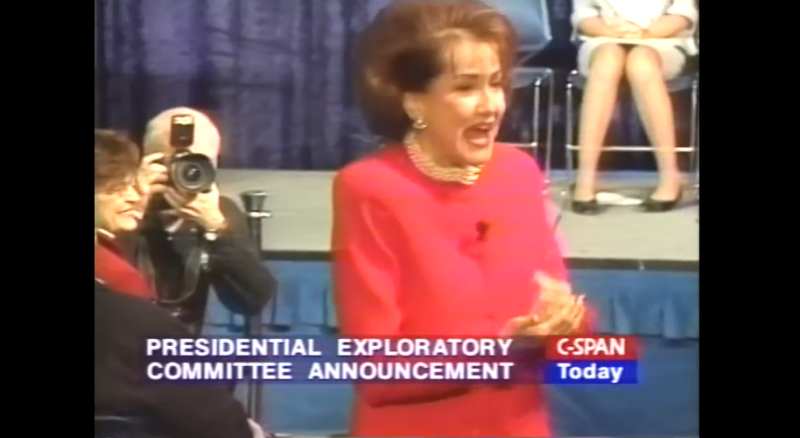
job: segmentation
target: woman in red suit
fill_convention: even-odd
[[[95,247],[95,278],[113,290],[147,299],[154,299],[154,295],[144,275],[126,260],[115,241],[119,233],[134,231],[142,218],[141,197],[136,184],[140,157],[138,146],[122,134],[107,130],[95,130],[95,196],[96,214],[100,222],[98,233],[98,243]]]
[[[345,167],[335,178],[333,240],[335,288],[342,335],[351,336],[530,336],[535,342],[541,336],[574,334],[584,327],[584,298],[573,295],[566,284],[566,271],[546,213],[543,178],[533,158],[510,146],[494,143],[506,107],[516,50],[516,36],[508,20],[496,11],[475,0],[397,0],[382,10],[360,38],[358,83],[361,104],[373,133],[388,140],[381,150]],[[352,436],[550,436],[548,412],[539,385],[449,384],[445,383],[381,384],[358,384],[351,432]],[[535,363],[538,349],[523,352]]]

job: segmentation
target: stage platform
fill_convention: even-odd
[[[564,211],[559,226],[564,239],[574,289],[586,294],[588,304],[598,314],[596,330],[601,333],[638,336],[642,343],[639,384],[626,386],[555,386],[547,388],[556,437],[605,436],[685,437],[698,435],[698,353],[699,349],[698,206],[690,200],[681,208],[665,214],[639,213],[634,206],[609,206],[600,216],[584,217]],[[330,274],[329,249],[331,216],[329,188],[334,172],[259,171],[220,170],[221,193],[238,200],[242,191],[260,189],[270,194],[266,205],[274,214],[264,225],[265,262],[280,282],[278,295],[262,314],[264,334],[276,336],[299,335],[335,336],[337,325]],[[271,431],[316,436],[346,433],[353,394],[350,384],[278,384],[268,384],[264,392],[263,422]],[[229,312],[214,298],[208,307],[206,334],[242,336],[244,319]],[[616,174],[603,185],[604,190],[640,199],[646,197],[655,181],[655,175]],[[568,205],[563,193],[568,184],[562,175],[554,175],[551,191],[554,211]],[[616,202],[624,204],[634,201],[617,198]],[[243,398],[245,389],[238,388]]]
[[[698,210],[691,191],[686,192],[684,206],[671,212],[659,214],[646,214],[638,211],[635,206],[621,205],[607,205],[599,216],[585,216],[573,214],[568,208],[567,181],[563,174],[553,174],[550,197],[554,210],[562,214],[559,227],[567,242],[565,254],[573,268],[609,269],[631,269],[697,271],[699,255],[699,237]],[[326,260],[329,256],[331,217],[331,183],[335,172],[296,171],[220,170],[219,179],[222,193],[239,201],[239,194],[244,190],[261,189],[268,193],[267,207],[274,215],[265,222],[263,246],[270,260]],[[629,200],[645,198],[656,181],[653,175],[636,173],[615,173],[613,179],[607,179],[601,189]]]

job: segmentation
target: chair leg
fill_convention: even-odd
[[[695,189],[696,197],[699,201],[700,193],[700,177],[699,150],[698,148],[697,155],[696,167],[695,178]]]
[[[554,122],[554,100],[555,78],[555,74],[551,71],[548,76],[548,88],[546,130],[545,146],[545,179],[546,189],[548,191],[551,183],[550,176],[552,165],[553,128]]]
[[[691,102],[691,108],[690,113],[691,117],[690,124],[690,139],[692,146],[691,168],[694,174],[694,189],[699,200],[699,182],[700,178],[699,155],[699,79],[695,78],[692,85]]]
[[[696,153],[695,170],[695,175],[694,173],[695,182],[694,187],[696,199],[699,200],[700,194],[700,164],[699,159],[700,161],[699,140],[699,125],[696,134],[697,134],[696,147],[695,155]]]
[[[575,128],[574,113],[574,85],[569,78],[566,87],[566,106],[565,125],[566,131],[565,140],[565,159],[568,177],[570,184],[575,181],[572,145],[574,144],[574,132]]]
[[[532,130],[530,140],[533,151],[533,156],[538,162],[541,143],[540,127],[541,105],[542,78],[536,78],[533,83],[533,98],[530,125],[530,129]]]
[[[541,94],[543,83],[543,77],[537,77],[533,83],[534,91],[533,106],[531,114],[531,124],[532,134],[531,138],[533,149],[533,157],[538,164],[540,161],[542,143],[540,122],[542,102]],[[545,172],[545,186],[544,190],[546,193],[548,185],[546,171]]]

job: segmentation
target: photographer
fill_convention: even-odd
[[[182,338],[191,336],[187,327],[150,301],[151,295],[144,277],[118,255],[114,239],[115,233],[136,229],[140,212],[135,208],[139,197],[135,185],[139,156],[137,146],[121,133],[95,129],[95,255],[94,376],[95,436],[150,436],[192,438],[263,438],[264,434],[259,425],[247,418],[244,408],[224,384],[211,382],[180,385],[169,382],[147,382],[142,352],[143,339],[169,337]]]
[[[245,215],[231,199],[220,195],[214,177],[220,142],[219,132],[207,116],[190,108],[175,108],[163,112],[149,122],[144,139],[144,157],[139,174],[139,182],[143,197],[143,220],[139,231],[129,242],[129,253],[140,270],[150,278],[160,304],[189,326],[196,333],[201,330],[210,286],[214,287],[223,305],[234,313],[250,315],[259,313],[276,292],[276,281],[261,261],[255,245],[250,239]]]

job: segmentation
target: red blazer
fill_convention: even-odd
[[[104,283],[108,288],[117,292],[153,300],[155,296],[144,275],[129,262],[124,257],[111,237],[100,234],[95,249],[95,278]]]
[[[413,166],[402,147],[388,147],[343,169],[335,178],[333,190],[333,226],[334,280],[340,329],[344,336],[497,336],[509,319],[529,313],[539,294],[533,277],[540,270],[556,278],[566,279],[566,271],[545,208],[542,177],[535,162],[528,156],[508,145],[497,145],[493,160],[487,164],[479,180],[471,186],[432,181]],[[530,384],[505,386],[434,383],[394,384],[358,384],[351,432],[352,436],[550,436],[548,415],[540,386]]]

